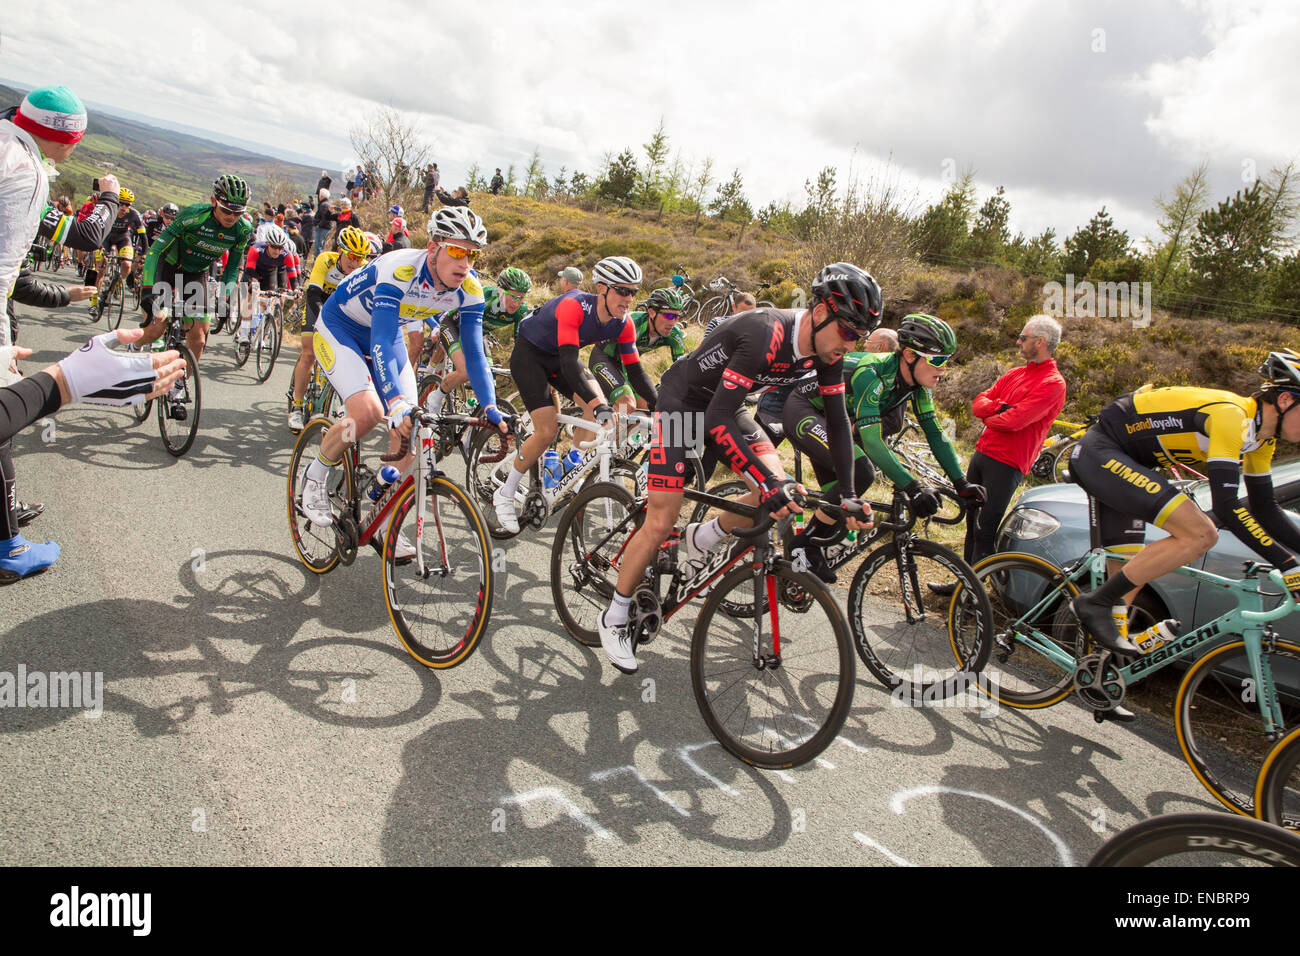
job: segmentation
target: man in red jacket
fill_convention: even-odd
[[[968,519],[964,556],[970,565],[994,552],[996,531],[1018,485],[1030,469],[1054,420],[1064,408],[1067,387],[1052,356],[1061,338],[1061,325],[1048,315],[1031,316],[1017,340],[1025,364],[1006,373],[972,402],[972,413],[986,425],[968,465],[967,479],[986,488],[988,502],[978,511],[978,523]]]

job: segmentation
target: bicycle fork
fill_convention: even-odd
[[[910,548],[910,535],[902,534],[895,537],[896,552],[895,561],[899,576],[900,590],[908,624],[914,626],[925,621],[926,616],[916,564]]]

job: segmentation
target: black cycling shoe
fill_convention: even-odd
[[[797,560],[801,551],[808,570],[824,582],[832,585],[837,579],[835,572],[830,568],[825,558],[821,547],[810,543],[799,543],[796,535],[795,543],[792,547],[792,557]]]
[[[1099,644],[1112,652],[1136,657],[1141,655],[1141,651],[1129,638],[1121,637],[1115,625],[1110,607],[1100,607],[1087,599],[1086,595],[1080,595],[1071,599],[1071,609],[1079,620]]]
[[[949,582],[939,583],[927,582],[927,588],[933,593],[940,596],[949,597],[953,595],[957,588],[957,582]]]
[[[37,517],[41,515],[45,509],[44,504],[39,502],[31,503],[26,503],[19,501],[16,508],[17,514],[17,519],[20,526],[25,526]]]

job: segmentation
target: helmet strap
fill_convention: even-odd
[[[814,323],[813,328],[813,333],[814,337],[833,322],[837,321],[835,313],[830,303],[827,299],[823,299],[819,302],[825,304],[827,312],[827,318],[820,323]]]

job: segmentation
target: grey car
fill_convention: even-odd
[[[1018,551],[1042,557],[1061,567],[1082,557],[1090,548],[1087,494],[1077,484],[1048,484],[1027,490],[1001,523],[997,539],[997,551]],[[1232,597],[1223,590],[1182,575],[1169,574],[1147,585],[1137,596],[1129,631],[1133,632],[1165,618],[1176,618],[1180,623],[1179,633],[1185,633],[1225,612],[1235,604]],[[1220,530],[1217,544],[1199,560],[1198,568],[1224,577],[1241,579],[1245,562],[1262,560],[1230,532]],[[1277,501],[1294,521],[1300,521],[1300,459],[1274,464],[1273,479]],[[1300,642],[1300,614],[1290,614],[1275,625],[1280,638]],[[1211,504],[1208,483],[1200,480],[1184,489],[1208,513]],[[1275,675],[1281,684],[1300,688],[1300,674]],[[1148,524],[1145,541],[1149,543],[1167,536],[1160,530]]]

